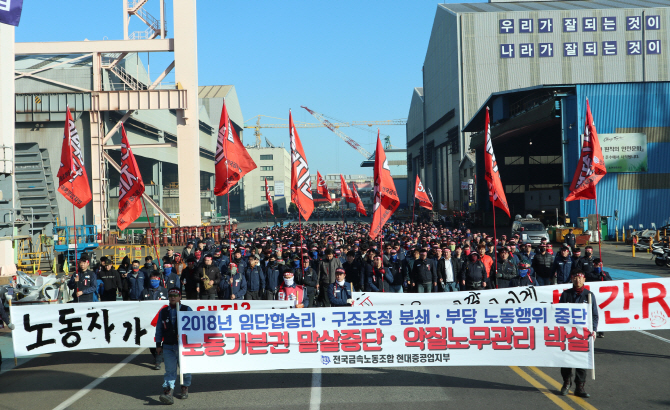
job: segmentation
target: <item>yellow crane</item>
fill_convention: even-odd
[[[355,149],[357,149],[349,140],[353,141],[351,138],[345,139],[335,129],[342,127],[354,127],[374,132],[365,128],[369,127],[385,125],[406,125],[407,118],[399,119],[375,121],[357,121],[347,122],[336,120],[334,123],[319,117],[328,117],[308,109],[307,110],[313,115],[322,122],[317,123],[313,123],[294,121],[296,128],[318,128],[327,127]],[[245,122],[244,128],[254,129],[254,135],[256,139],[256,146],[260,148],[261,142],[261,128],[288,128],[288,123],[281,123],[261,124],[261,117],[269,118],[288,122],[288,120],[280,118],[263,115],[258,115],[251,118]],[[386,135],[384,139],[385,143],[385,148],[391,148],[390,136]],[[255,124],[246,125],[248,122],[255,120]]]

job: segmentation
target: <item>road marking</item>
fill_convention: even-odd
[[[555,388],[560,390],[563,384],[559,382],[546,374],[536,367],[531,366],[530,369],[547,382]],[[569,398],[581,407],[586,410],[598,410],[590,404],[580,397],[576,396],[573,394],[569,394],[567,397]]]
[[[670,340],[664,338],[659,336],[642,330],[638,330],[638,332],[660,340],[666,342],[666,343],[670,343]]]
[[[69,398],[53,409],[54,410],[62,410],[66,409],[91,391],[108,378],[112,376],[146,349],[147,348],[139,348],[132,354],[127,357],[104,374],[89,384]]]
[[[510,366],[511,369],[530,384],[537,389],[549,399],[553,402],[559,407],[564,410],[574,410],[574,408],[569,405],[559,397],[552,393],[542,384],[525,372],[520,368],[516,366]]]
[[[314,368],[312,375],[312,382],[310,404],[310,410],[319,410],[321,402],[321,389],[322,375],[321,368]]]

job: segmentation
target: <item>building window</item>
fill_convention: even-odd
[[[272,176],[261,176],[260,178],[261,182],[264,182],[267,178],[267,181],[273,181],[274,179],[274,177]]]
[[[522,156],[514,156],[510,157],[504,157],[505,165],[524,165],[524,157]]]
[[[427,154],[426,161],[427,165],[429,165],[433,163],[433,157],[435,149],[434,148],[434,142],[431,141],[431,142],[427,144]]]
[[[274,191],[274,186],[268,186],[268,191]],[[265,186],[261,186],[260,188],[262,192],[265,192]]]
[[[557,164],[561,163],[563,157],[559,156],[530,156],[529,159],[529,164]]]
[[[273,166],[261,166],[260,169],[260,171],[273,171]]]
[[[260,160],[273,160],[273,155],[271,154],[267,154],[269,155],[260,155]]]
[[[266,196],[262,196],[261,199],[262,202],[267,202],[267,200]],[[271,198],[274,202],[274,197],[272,196],[271,197]]]
[[[516,193],[524,193],[525,191],[525,186],[523,185],[505,185],[505,192],[509,194]]]
[[[418,162],[419,167],[422,168],[424,167],[424,160],[423,155],[424,157],[424,151],[423,147],[420,147],[419,151]]]
[[[411,173],[413,169],[412,156],[411,152],[410,154],[409,152],[407,155],[407,162],[408,172],[410,172]]]

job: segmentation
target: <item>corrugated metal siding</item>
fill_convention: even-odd
[[[558,10],[600,9],[615,9],[626,8],[647,7],[670,6],[670,1],[666,0],[658,0],[648,1],[644,0],[636,1],[600,1],[571,1],[549,2],[530,2],[508,3],[479,3],[473,4],[469,3],[453,4],[442,4],[439,6],[456,13],[468,13],[487,12],[492,13],[510,11],[522,11],[527,9]]]
[[[670,142],[670,127],[632,127],[630,128],[616,128],[615,133],[643,133],[647,135],[647,143],[666,142]]]
[[[588,96],[597,131],[601,134],[605,133],[650,131],[647,148],[649,169],[648,173],[631,173],[607,174],[597,186],[599,212],[603,215],[613,216],[616,209],[619,213],[619,227],[642,224],[648,227],[652,221],[658,225],[665,222],[670,216],[670,160],[670,142],[666,131],[670,125],[670,111],[664,108],[670,106],[670,83],[656,83],[589,84],[576,86],[577,102],[576,123],[578,132],[569,136],[568,175],[567,181],[571,181],[577,162],[580,147],[578,134],[583,132],[586,106],[585,101]],[[570,202],[570,212],[573,219],[577,216],[585,216],[595,213],[595,201],[591,200]],[[649,142],[649,139],[668,142]],[[616,222],[611,218],[611,225]]]

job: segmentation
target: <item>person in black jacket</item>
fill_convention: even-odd
[[[393,248],[390,252],[389,257],[384,263],[386,269],[391,272],[393,277],[393,281],[390,285],[390,291],[396,293],[403,293],[403,284],[405,283],[405,279],[402,273],[402,261],[398,258],[397,251]]]
[[[499,253],[499,257],[497,263],[497,280],[499,288],[505,288],[510,287],[510,281],[518,276],[517,267],[509,256],[509,251],[506,247],[502,247]]]
[[[576,237],[573,232],[573,228],[570,228],[568,234],[564,235],[564,240],[566,245],[571,248],[575,247],[576,243]]]
[[[525,259],[522,259],[518,265],[518,274],[515,278],[511,279],[509,283],[509,287],[532,286],[537,284],[536,276],[534,274],[529,262]]]
[[[295,280],[299,285],[303,285],[308,297],[309,302],[308,307],[312,308],[317,306],[315,305],[316,293],[316,286],[318,283],[318,275],[315,269],[312,267],[314,262],[310,262],[306,254],[305,256],[304,254],[303,259],[305,266],[301,272],[295,272],[300,274],[293,275],[296,277],[300,276],[300,281]],[[300,271],[297,268],[296,271]]]
[[[163,355],[165,360],[165,370],[163,388],[163,394],[159,397],[160,401],[166,404],[174,404],[173,392],[175,387],[177,375],[177,366],[179,362],[178,339],[179,341],[179,327],[177,321],[177,310],[184,312],[193,310],[190,307],[180,304],[181,298],[181,291],[177,288],[173,288],[168,291],[169,299],[169,305],[160,310],[155,335],[157,353]],[[183,383],[181,386],[181,399],[188,399],[188,388],[191,384],[191,374],[187,373],[183,375]]]
[[[121,277],[118,271],[114,269],[112,261],[105,257],[100,258],[101,268],[98,277],[103,281],[104,291],[101,297],[101,301],[116,301],[117,296],[117,292],[121,292],[123,286],[122,284]]]
[[[75,303],[84,302],[92,302],[94,294],[97,289],[97,278],[94,272],[89,269],[90,263],[88,259],[84,259],[82,255],[82,259],[79,260],[79,268],[70,278],[67,284],[69,288],[73,290],[73,298]]]
[[[593,327],[591,337],[596,338],[598,323],[598,307],[594,294],[584,287],[585,279],[584,273],[578,269],[572,270],[571,279],[573,284],[573,288],[565,290],[560,296],[559,303],[589,303],[589,298],[591,303]],[[590,395],[586,393],[584,388],[586,377],[586,369],[575,369],[575,376],[576,388],[574,394],[580,397],[588,398]],[[564,383],[561,389],[561,395],[566,396],[572,383],[572,368],[561,368],[561,373]]]
[[[389,270],[385,269],[382,263],[382,257],[379,255],[375,255],[373,261],[373,263],[367,277],[369,291],[374,292],[389,292],[391,291],[390,287],[394,280],[393,273]]]
[[[265,287],[265,276],[262,270],[257,256],[251,255],[248,260],[249,264],[246,269],[245,273],[245,277],[247,284],[247,291],[245,295],[245,300],[257,300],[261,299],[262,293]]]
[[[353,285],[353,289],[358,292],[363,291],[364,287],[364,282],[363,278],[361,274],[361,265],[360,261],[355,258],[355,251],[349,251],[346,255],[346,261],[342,264],[342,268],[345,269],[346,275],[347,280]]]
[[[217,291],[221,278],[221,274],[218,268],[213,265],[213,257],[209,254],[204,257],[204,265],[198,269],[199,278],[200,296],[200,300],[213,300],[217,299]],[[204,279],[206,275],[208,279]]]
[[[414,262],[411,277],[413,286],[417,287],[418,293],[431,293],[432,289],[437,286],[437,274],[432,261],[427,259],[427,250],[423,249],[420,252],[420,258]]]
[[[553,256],[547,252],[546,245],[540,245],[538,249],[538,253],[536,253],[532,261],[531,265],[537,276],[537,281],[536,285],[540,286],[547,285],[551,285],[553,281],[552,269],[553,261]]]
[[[459,291],[458,275],[460,266],[460,262],[456,262],[456,258],[452,257],[450,248],[446,248],[442,250],[443,257],[438,260],[438,270],[437,274],[441,292],[454,292]]]
[[[336,282],[330,284],[327,291],[331,306],[351,306],[353,302],[352,299],[352,295],[351,284],[345,281],[346,273],[343,268],[338,268],[336,271]]]
[[[467,290],[482,290],[490,287],[489,284],[489,278],[485,266],[479,258],[479,253],[471,253],[468,257],[468,262],[464,264],[461,273],[461,286]]]
[[[592,274],[595,268],[593,256],[593,247],[589,245],[585,247],[585,251],[583,256],[578,260],[576,264],[573,264],[574,268],[581,270],[584,274],[586,281],[593,281],[598,279]]]
[[[129,300],[129,289],[130,291],[129,285],[128,274],[132,269],[132,268],[129,256],[126,255],[123,259],[117,270],[121,278],[122,284],[121,290],[122,298],[125,302]]]

